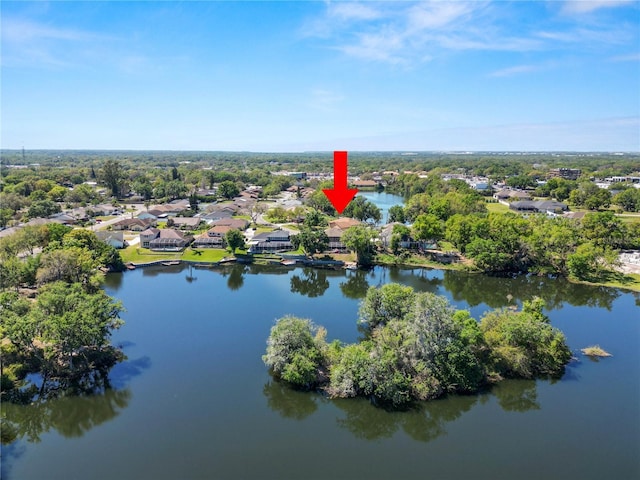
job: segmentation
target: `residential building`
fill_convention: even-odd
[[[121,249],[125,247],[124,235],[122,231],[109,231],[105,230],[95,232],[98,239],[109,245],[115,247],[113,248]]]
[[[144,220],[139,218],[127,218],[129,219],[124,219],[117,222],[112,225],[113,230],[128,230],[132,231],[141,232],[156,224],[154,220],[148,219]]]
[[[150,228],[140,233],[140,243],[143,248],[148,248],[155,251],[181,251],[193,241],[193,237],[189,235],[186,235],[177,230],[171,229],[162,229]]]
[[[289,232],[285,230],[274,230],[276,231],[258,234],[253,237],[250,243],[249,253],[279,252],[283,252],[292,250],[293,246],[291,242]]]
[[[563,168],[553,168],[555,169],[550,169],[549,173],[549,177],[560,177],[564,179],[571,180],[577,180],[581,174],[581,169]]]
[[[185,230],[196,230],[202,221],[201,218],[195,217],[173,217],[172,220],[173,224],[172,227],[173,227]]]

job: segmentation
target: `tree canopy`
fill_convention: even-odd
[[[418,293],[409,287],[388,283],[379,288],[371,287],[361,305],[359,322],[363,328],[364,338],[357,343],[344,345],[337,340],[328,345],[325,340],[326,332],[308,320],[289,316],[281,319],[272,327],[263,360],[274,376],[298,388],[308,389],[321,388],[336,397],[365,396],[377,405],[393,408],[404,408],[413,401],[433,399],[449,393],[476,393],[482,386],[505,377],[522,378],[559,377],[572,356],[563,334],[551,326],[548,318],[543,312],[544,302],[538,298],[524,303],[522,311],[500,310],[487,313],[478,323],[467,311],[454,309],[444,297],[428,293]]]

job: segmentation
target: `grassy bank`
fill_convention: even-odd
[[[475,271],[470,265],[462,262],[452,263],[442,263],[417,255],[405,256],[401,257],[390,254],[377,254],[375,261],[376,265],[397,266],[422,267],[445,270],[468,271]]]
[[[640,292],[640,274],[624,274],[615,272],[611,274],[592,279],[589,281],[572,278],[568,278],[570,282],[598,286],[603,286],[630,290]]]
[[[217,249],[206,249],[194,250],[189,248],[182,252],[156,252],[133,245],[121,251],[121,255],[125,263],[131,262],[136,263],[145,263],[157,261],[162,261],[181,260],[206,263],[212,263],[217,262],[232,255],[227,250]]]

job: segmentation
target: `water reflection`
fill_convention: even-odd
[[[119,290],[122,285],[123,280],[124,276],[124,272],[114,272],[104,276],[104,286],[107,288],[116,292]]]
[[[502,382],[494,387],[491,392],[497,399],[499,404],[504,411],[523,412],[530,410],[539,410],[541,407],[537,400],[537,393],[536,382],[533,380],[508,380]]]
[[[199,278],[193,274],[193,264],[190,263],[189,266],[189,270],[185,278],[188,283],[192,283],[192,282],[197,280]]]
[[[290,280],[290,291],[293,293],[297,293],[312,298],[322,296],[330,286],[329,282],[327,279],[327,270],[317,269],[307,267],[302,268],[302,275],[293,275]]]
[[[228,272],[229,276],[227,280],[227,285],[230,290],[235,291],[240,289],[244,284],[244,275],[246,268],[246,266],[242,264],[237,264],[232,267]]]
[[[100,394],[94,395],[62,397],[38,402],[28,405],[19,405],[11,403],[3,403],[1,420],[2,445],[9,444],[17,440],[24,439],[29,442],[39,442],[42,434],[54,430],[67,438],[83,436],[87,431],[116,417],[121,411],[127,407],[131,398],[131,393],[129,389],[117,390],[109,389]]]
[[[370,286],[367,277],[375,278],[373,272],[361,270],[347,272],[347,280],[339,285],[341,291],[344,297],[354,299],[361,299],[365,297],[367,291]]]
[[[532,275],[523,275],[512,277],[496,277],[484,275],[461,274],[460,272],[444,271],[444,286],[451,294],[454,300],[467,302],[471,307],[484,303],[493,308],[500,308],[531,299],[536,296],[542,298],[546,303],[546,308],[550,310],[562,308],[563,304],[568,303],[575,306],[584,306],[611,309],[614,301],[622,293],[617,289],[604,287],[573,284],[564,279],[545,278]]]
[[[439,293],[443,280],[439,278],[442,272],[426,268],[411,268],[411,269],[395,267],[388,267],[388,273],[389,279],[382,277],[382,284],[392,282],[404,284],[413,288],[418,291],[435,293]]]
[[[464,413],[470,410],[478,401],[478,396],[456,396],[450,398],[417,404],[413,410],[402,412],[391,412],[375,407],[365,400],[341,399],[334,402],[344,413],[346,417],[337,419],[338,426],[348,430],[357,438],[371,440],[390,437],[401,429],[414,440],[422,442],[429,442],[446,433],[446,424],[457,419]]]
[[[318,402],[329,402],[338,408],[344,416],[336,418],[337,425],[349,431],[357,438],[367,440],[374,440],[392,437],[400,429],[413,439],[422,442],[429,442],[447,433],[446,424],[456,420],[478,403],[485,403],[494,395],[503,411],[516,412],[524,412],[541,408],[537,398],[536,382],[532,380],[506,380],[495,386],[488,392],[479,395],[453,396],[433,401],[416,403],[413,409],[406,411],[388,411],[374,406],[366,399],[361,398],[349,399],[327,399],[318,394],[298,391],[291,388],[284,383],[273,380],[264,385],[263,391],[269,408],[286,418],[301,420],[313,414],[318,407]]]
[[[317,395],[307,392],[295,391],[285,384],[276,380],[272,380],[264,385],[263,393],[267,399],[267,403],[270,409],[280,414],[282,417],[297,420],[302,420],[315,412],[318,407],[316,403],[316,399]]]

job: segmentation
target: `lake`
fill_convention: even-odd
[[[384,192],[370,191],[364,191],[360,190],[357,195],[365,198],[375,204],[381,211],[381,223],[383,224],[388,223],[388,212],[389,208],[395,205],[399,205],[404,206],[404,198],[400,196]]]
[[[377,267],[368,272],[235,265],[221,270],[196,269],[183,266],[146,268],[107,276],[106,291],[123,301],[125,326],[114,334],[114,343],[122,345],[128,359],[110,372],[112,388],[100,395],[59,399],[35,406],[2,405],[2,418],[19,432],[19,440],[2,447],[2,479],[241,479],[334,478],[398,479],[409,478],[627,479],[640,478],[640,295],[619,290],[571,284],[565,281],[535,277],[500,278],[445,271]],[[372,407],[365,399],[332,400],[318,394],[296,392],[272,380],[261,360],[269,330],[277,318],[289,314],[310,318],[328,329],[328,338],[354,342],[359,336],[356,324],[358,305],[367,288],[390,282],[397,282],[448,297],[456,307],[470,309],[476,319],[491,308],[520,304],[536,295],[545,299],[552,324],[563,330],[576,357],[560,381],[507,381],[480,395],[456,396],[419,405],[413,412],[389,412]],[[597,343],[614,355],[594,362],[580,354],[579,349]]]

